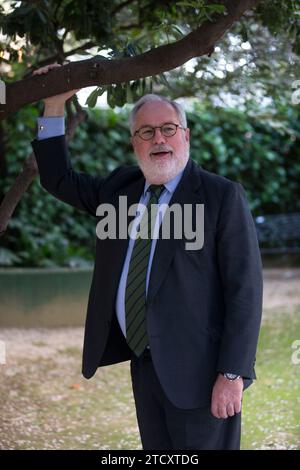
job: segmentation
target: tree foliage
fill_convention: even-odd
[[[151,0],[133,1],[108,0],[100,2],[91,0],[84,2],[77,0],[38,0],[34,1],[6,1],[9,10],[0,9],[0,29],[5,36],[0,45],[0,54],[8,59],[2,73],[8,82],[27,76],[31,70],[41,65],[55,61],[64,63],[74,56],[74,52],[96,56],[100,59],[117,59],[123,57],[134,57],[159,46],[170,44],[192,32],[208,20],[213,22],[216,15],[226,15],[226,8],[223,1],[196,0],[164,1]],[[286,84],[300,71],[296,60],[300,50],[300,5],[296,0],[263,0],[256,9],[248,12],[223,39],[210,57],[205,56],[196,60],[194,70],[190,73],[183,67],[164,75],[134,80],[129,83],[110,84],[102,86],[94,92],[89,101],[91,107],[95,104],[98,96],[107,90],[109,106],[121,106],[126,102],[132,102],[145,92],[155,89],[163,90],[173,96],[210,95],[222,95],[226,91],[240,94],[247,92],[254,93],[259,79],[263,95],[274,94],[287,90]],[[240,46],[246,43],[251,46],[247,51]],[[108,51],[108,55],[103,56],[103,50]]]

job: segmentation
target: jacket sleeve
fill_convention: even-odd
[[[248,204],[245,192],[240,183],[233,183],[228,188],[224,196],[219,216],[217,235],[217,250],[218,264],[223,287],[225,308],[225,314],[224,325],[218,362],[218,371],[235,373],[250,379],[255,378],[254,364],[262,313],[262,305],[263,283],[261,258],[255,226]]]
[[[85,211],[96,217],[96,210],[100,202],[100,191],[106,179],[100,176],[94,176],[74,171],[69,160],[68,151],[64,134],[63,136],[54,137],[41,140],[35,140],[31,142],[39,170],[41,184],[47,191],[60,200],[77,208]]]

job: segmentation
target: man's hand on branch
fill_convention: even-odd
[[[64,110],[65,102],[75,94],[80,89],[75,89],[64,93],[46,98],[44,100],[45,105],[44,114],[45,117],[54,116],[64,116]],[[34,71],[32,75],[39,75],[47,73],[53,69],[61,66],[60,64],[54,63],[40,68]]]

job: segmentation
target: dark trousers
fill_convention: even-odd
[[[138,359],[133,353],[131,363],[131,374],[133,391],[135,402],[137,418],[142,444],[144,450],[218,450],[233,449],[238,450],[240,447],[241,417],[240,413],[226,419],[215,418],[210,411],[210,407],[184,410],[173,405],[169,400],[163,390],[157,377],[152,361],[150,351],[146,350]]]

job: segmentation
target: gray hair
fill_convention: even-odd
[[[136,115],[139,110],[145,103],[152,102],[164,102],[172,106],[176,112],[180,123],[185,129],[187,126],[187,122],[185,110],[183,108],[180,104],[165,97],[160,95],[154,94],[146,94],[137,101],[134,106],[130,113],[129,118],[129,124],[131,133],[133,133],[133,129]]]

